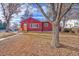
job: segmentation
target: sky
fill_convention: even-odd
[[[32,8],[32,10],[30,9],[30,10],[32,13],[32,17],[36,19],[41,21],[46,20],[45,18],[40,11],[39,9],[38,11],[38,8],[36,4],[33,4],[33,8],[32,5],[30,8]],[[20,16],[21,17],[24,13],[25,7],[24,5],[22,8],[22,12],[19,14],[20,15],[12,19],[14,20],[11,22],[20,22],[21,20]],[[43,4],[41,4],[42,7],[45,12],[47,12],[47,7]]]
[[[45,21],[46,19],[42,14],[38,8],[36,4],[32,4],[33,6],[29,7],[33,9],[31,10],[30,8],[30,10],[32,13],[33,14],[32,17],[36,19],[41,21]],[[74,4],[72,8],[73,11],[70,12],[75,15],[78,13],[79,13],[79,4]],[[45,12],[47,12],[47,9],[46,4],[40,3],[42,4],[40,4]],[[19,23],[21,19],[18,17],[17,18],[16,16],[15,21],[19,21]],[[22,12],[21,11],[20,15],[24,14],[24,12]],[[25,10],[25,6],[23,6],[23,11]],[[72,16],[72,15],[71,14],[71,16]]]
[[[36,4],[31,4],[34,6],[30,6],[30,9],[29,9],[32,13],[33,14],[32,17],[38,20],[43,21],[47,19],[42,15],[42,14],[38,8]],[[26,8],[26,6],[24,5],[20,8],[22,9],[22,13],[21,11],[18,16],[15,15],[14,19],[13,17],[11,22],[15,22],[19,23],[21,20],[21,16],[23,15]],[[73,6],[78,9],[76,9],[72,8],[75,10],[71,12],[73,13],[75,13],[79,12],[78,10],[79,10],[79,6],[76,4]],[[47,9],[46,4],[40,3],[42,4],[40,4],[45,12],[47,12]],[[1,17],[0,17],[1,20],[3,18]],[[32,7],[32,11],[31,9]],[[1,11],[0,13],[1,15]],[[1,7],[1,6],[0,5],[0,7]]]
[[[44,16],[42,14],[38,9],[37,5],[33,3],[32,6],[28,7],[31,8],[29,9],[32,14],[32,17],[38,20],[46,20]],[[19,16],[15,15],[14,14],[14,18],[11,19],[11,23],[15,22],[19,23],[21,21],[21,17],[24,13],[25,9],[26,11],[26,6],[24,5],[22,6],[21,7],[21,12],[17,15]],[[44,4],[40,4],[46,13],[47,9],[46,6]],[[2,12],[1,12],[0,13],[0,20],[4,21],[2,17]],[[0,7],[0,12],[1,10],[1,9]],[[30,9],[32,8],[32,10]],[[0,6],[1,7],[1,5]]]

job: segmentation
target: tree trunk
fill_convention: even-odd
[[[53,22],[52,25],[52,37],[51,46],[55,48],[59,47],[60,46],[59,41],[59,24],[57,22]]]
[[[9,29],[9,21],[7,21],[6,28],[6,32],[7,32],[11,31]]]

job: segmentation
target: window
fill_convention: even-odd
[[[48,23],[44,23],[44,26],[47,27],[48,27]]]
[[[31,23],[30,26],[30,28],[38,28],[40,26],[36,23]]]
[[[74,27],[78,27],[79,25],[79,23],[75,23],[74,26]]]

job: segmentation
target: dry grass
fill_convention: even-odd
[[[79,55],[79,36],[77,35],[65,33],[60,33],[60,39],[61,47],[59,48],[54,48],[50,46],[51,38],[51,33],[45,33],[47,32],[43,33],[38,32],[40,33],[31,32],[27,32],[29,33],[25,33],[20,35],[7,40],[5,40],[1,42],[0,43],[0,55],[22,55],[20,56],[24,55],[37,56],[41,55],[40,56],[44,55],[42,56],[47,56],[45,55],[50,56],[62,56],[60,55],[64,56]]]
[[[16,34],[12,32],[0,32],[0,38],[2,38],[10,36]]]

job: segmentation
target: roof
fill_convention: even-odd
[[[31,19],[36,20],[40,22],[48,22],[48,20],[39,20],[31,17],[25,20],[24,19],[20,22],[25,22],[27,20]]]
[[[42,22],[50,22],[47,20],[39,20]]]

